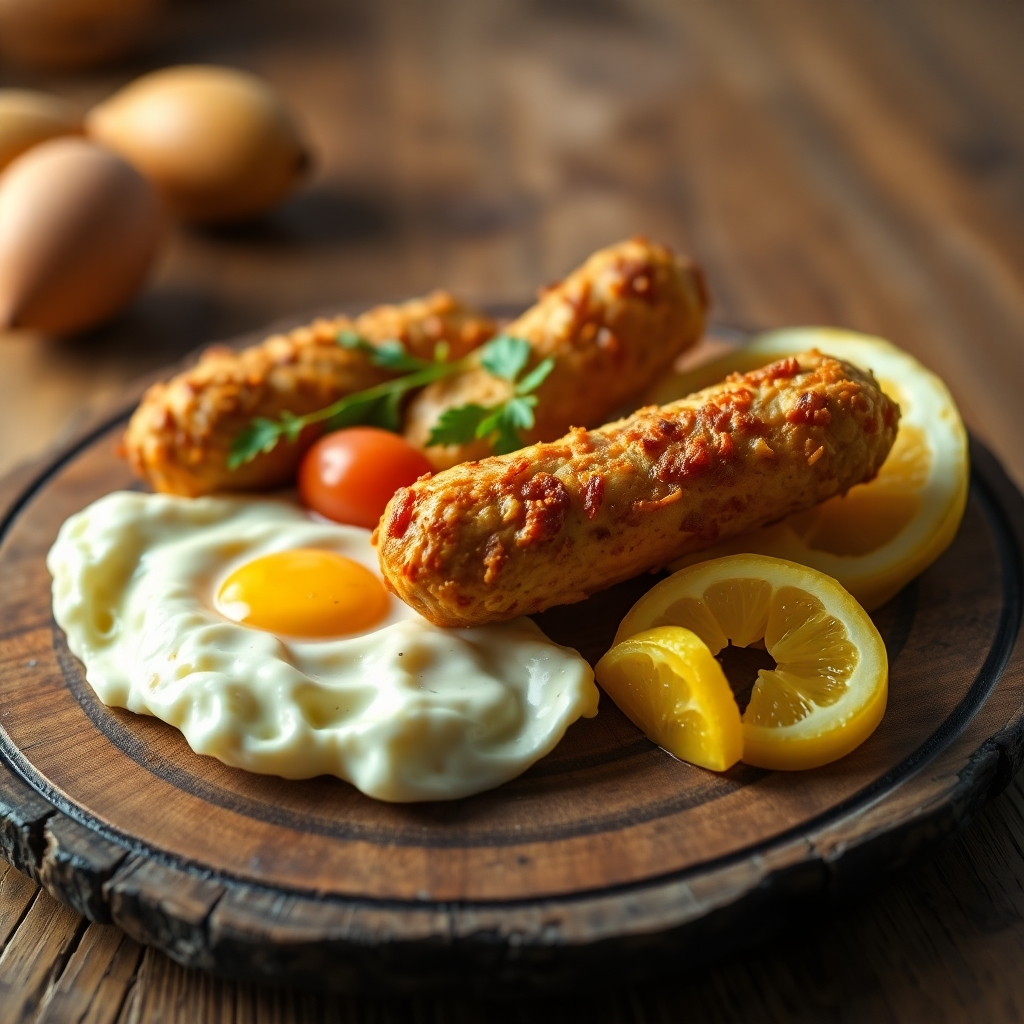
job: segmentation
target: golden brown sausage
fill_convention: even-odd
[[[701,272],[692,262],[675,256],[668,248],[636,238],[596,252],[561,283],[547,290],[533,307],[506,328],[503,333],[528,340],[533,351],[528,369],[550,356],[555,366],[537,393],[534,427],[522,435],[526,444],[557,439],[572,426],[597,426],[619,411],[628,400],[648,387],[702,334],[708,299]],[[472,403],[488,406],[508,399],[512,386],[477,366],[463,374],[430,384],[411,402],[406,415],[406,439],[426,449],[429,460],[439,469],[492,454],[486,442],[427,447],[430,431],[445,410]]]
[[[447,627],[477,626],[581,600],[590,594],[716,541],[812,506],[875,476],[895,440],[900,409],[883,394],[870,374],[814,351],[729,380],[662,408],[651,407],[594,431],[574,430],[560,440],[449,469],[395,493],[376,532],[381,569],[391,590],[435,624]]]
[[[377,307],[355,318],[321,319],[239,352],[221,346],[207,351],[197,365],[169,381],[149,388],[132,418],[124,438],[124,449],[134,471],[159,491],[192,497],[216,491],[261,489],[282,485],[293,477],[302,454],[320,431],[308,428],[297,443],[283,443],[232,471],[226,465],[232,439],[256,417],[278,418],[283,411],[301,415],[324,408],[345,395],[380,384],[395,375],[372,364],[364,352],[338,345],[338,332],[349,328],[372,344],[398,338],[415,357],[432,359],[437,342],[447,342],[452,359],[465,355],[493,335],[495,326],[490,319],[468,308],[443,291],[398,305]]]

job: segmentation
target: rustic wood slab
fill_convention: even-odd
[[[761,941],[797,915],[861,891],[964,824],[985,799],[1003,787],[1021,762],[1024,733],[1024,655],[1016,641],[1021,618],[1024,502],[988,451],[974,444],[971,501],[957,541],[937,563],[874,616],[890,650],[890,706],[880,729],[849,758],[810,773],[773,773],[740,765],[721,776],[678,762],[648,742],[605,697],[597,719],[576,723],[556,750],[522,777],[490,793],[454,803],[400,806],[377,803],[332,777],[296,782],[245,773],[193,753],[178,732],[162,722],[100,705],[51,617],[45,555],[65,517],[113,489],[138,486],[114,451],[135,394],[115,414],[85,429],[60,452],[6,488],[0,498],[0,623],[0,850],[14,864],[93,922],[115,922],[135,940],[162,948],[182,964],[242,977],[262,977],[339,990],[469,982],[476,989],[503,982],[558,988],[613,965],[617,982]],[[619,619],[656,577],[644,576],[589,600],[537,617],[548,634],[595,661],[608,646]],[[726,666],[741,687],[741,658]]]

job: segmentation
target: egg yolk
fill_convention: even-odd
[[[224,581],[217,595],[217,606],[222,613],[234,621],[276,634],[306,638],[323,638],[366,631],[387,614],[389,597],[381,581],[369,570],[354,560],[333,552],[314,549],[298,549],[275,553],[258,558],[238,568]]]

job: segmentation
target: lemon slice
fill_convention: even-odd
[[[742,720],[744,762],[755,766],[787,770],[816,767],[843,757],[863,742],[880,723],[887,701],[888,662],[884,643],[867,613],[835,580],[811,568],[765,555],[743,554],[713,559],[682,570],[656,585],[635,604],[620,625],[611,654],[632,641],[658,633],[658,627],[681,626],[693,631],[715,655],[729,643],[742,648],[761,641],[776,663],[775,670],[760,670]]]
[[[865,608],[876,609],[932,563],[951,544],[962,518],[967,498],[969,478],[967,435],[955,403],[944,383],[908,354],[880,338],[829,328],[795,328],[763,334],[731,354],[666,380],[648,399],[663,404],[718,382],[731,372],[746,372],[783,357],[815,348],[873,372],[883,390],[901,406],[901,418],[896,442],[877,478],[817,507],[676,561],[670,568],[677,569],[710,557],[743,551],[763,553],[805,564],[836,578]]]
[[[739,709],[722,669],[702,640],[689,629],[671,625],[644,631],[613,647],[596,665],[596,678],[618,707],[655,743],[682,760],[717,771],[724,771],[740,760],[743,744]]]

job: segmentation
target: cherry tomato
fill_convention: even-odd
[[[298,486],[301,499],[307,507],[335,521],[372,529],[376,526],[388,502],[396,490],[411,483],[432,469],[423,453],[396,434],[373,427],[353,427],[336,431],[319,439],[305,455],[299,469]]]

